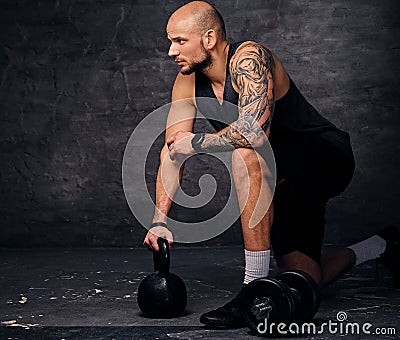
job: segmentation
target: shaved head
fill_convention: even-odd
[[[225,40],[226,38],[225,24],[221,15],[212,5],[206,2],[202,1],[193,1],[181,7],[172,14],[169,21],[182,20],[189,20],[193,24],[193,28],[201,35],[205,34],[210,29],[215,31],[221,40]]]

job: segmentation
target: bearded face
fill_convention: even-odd
[[[184,75],[189,75],[196,71],[202,72],[208,68],[212,65],[212,57],[209,51],[206,50],[204,46],[202,41],[200,41],[201,50],[201,54],[199,56],[195,57],[191,60],[188,59],[186,62],[186,65],[183,65],[180,72]]]

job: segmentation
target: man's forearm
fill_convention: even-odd
[[[162,222],[166,223],[168,214],[169,214],[173,201],[176,192],[179,187],[182,177],[183,169],[183,165],[177,161],[172,161],[168,155],[169,149],[165,146],[162,150],[160,159],[161,159],[157,177],[156,186],[156,205],[153,220],[153,222]]]
[[[231,151],[236,148],[251,148],[261,146],[267,138],[265,131],[268,130],[270,123],[269,119],[261,126],[251,117],[247,119],[243,117],[236,121],[221,131],[211,134],[205,134],[204,138],[200,146],[201,151],[216,152]]]

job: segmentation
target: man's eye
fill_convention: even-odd
[[[184,42],[184,40],[180,39],[177,40],[180,45],[182,45]]]

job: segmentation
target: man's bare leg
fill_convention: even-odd
[[[320,287],[323,288],[337,280],[352,268],[353,268],[355,264],[356,258],[353,251],[347,248],[329,252],[321,255],[320,261],[322,273],[322,278],[320,283]]]
[[[255,279],[268,276],[270,263],[270,233],[273,215],[273,206],[269,206],[272,200],[272,193],[268,183],[268,179],[270,172],[264,160],[258,153],[251,149],[239,148],[234,151],[232,157],[232,171],[241,211],[241,217],[242,231],[244,242],[245,266],[244,285]]]
[[[241,213],[241,222],[245,249],[252,251],[261,251],[270,249],[270,233],[273,216],[273,207],[270,203],[272,199],[272,194],[267,180],[270,175],[270,172],[264,160],[252,149],[240,148],[234,151],[232,157],[232,170]]]
[[[289,270],[301,270],[305,272],[311,276],[315,280],[318,285],[320,285],[322,278],[322,271],[320,265],[314,260],[300,251],[294,251],[290,253],[283,256],[278,262],[278,267],[281,272]]]
[[[321,255],[321,265],[323,269],[323,279],[320,285],[323,287],[335,281],[342,275],[353,267],[361,264],[367,261],[373,260],[379,257],[389,259],[389,261],[385,261],[387,266],[393,273],[394,278],[399,274],[395,274],[400,257],[399,245],[400,235],[397,229],[392,226],[390,226],[361,241],[351,245],[346,248],[325,254]]]
[[[319,264],[314,260],[300,251],[295,251],[289,254],[282,256],[278,263],[279,269],[280,271],[293,270],[301,270],[309,274],[316,282],[322,288],[337,280],[339,278],[354,266],[355,262],[355,258],[354,253],[349,249],[346,248],[327,253],[322,255]]]
[[[271,199],[271,191],[268,184],[268,178],[270,174],[264,160],[254,151],[250,149],[238,148],[233,152],[232,159],[232,171],[241,211],[241,216],[242,228],[245,250],[246,267],[244,284],[258,277],[268,276],[270,255],[270,235],[273,213],[273,208],[268,206]],[[235,298],[223,306],[201,316],[200,321],[207,326],[225,328],[234,328],[246,326],[240,312],[241,295],[242,290]]]

